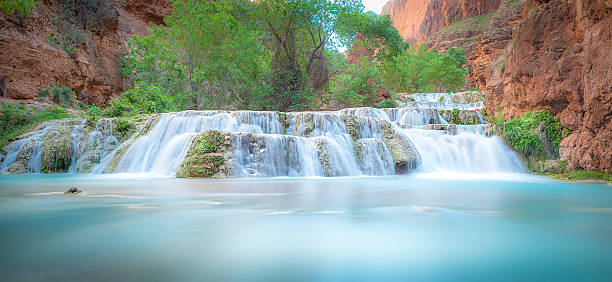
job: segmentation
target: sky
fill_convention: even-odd
[[[362,4],[363,3],[365,7],[365,11],[372,11],[378,14],[380,14],[381,10],[384,5],[388,0],[362,0]]]

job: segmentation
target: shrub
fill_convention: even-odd
[[[40,122],[49,120],[66,118],[71,117],[66,111],[65,109],[54,106],[50,106],[45,108],[38,108],[28,109],[22,104],[7,103],[3,102],[0,107],[0,147],[3,148],[9,143],[17,139],[17,137]]]
[[[513,119],[505,124],[505,135],[513,147],[519,152],[526,156],[534,155],[539,156],[543,156],[547,153],[543,151],[544,147],[544,142],[550,142],[554,156],[557,157],[559,152],[559,146],[562,139],[562,128],[560,124],[559,119],[554,117],[549,111],[544,110],[542,111],[533,111],[525,114],[518,118]]]
[[[52,84],[46,88],[39,90],[38,96],[42,98],[50,97],[54,103],[64,106],[69,107],[73,107],[76,101],[76,96],[73,91],[69,88],[61,84]]]
[[[64,0],[64,14],[66,18],[74,19],[81,23],[84,29],[90,31],[100,31],[104,25],[115,20],[118,16],[118,12],[113,6],[113,1],[99,0]]]
[[[368,61],[365,56],[359,59],[359,63],[349,65],[346,73],[337,76],[332,82],[330,89],[333,97],[344,105],[349,107],[368,106],[373,106],[378,98],[378,90],[381,86],[379,74],[374,64]]]
[[[2,0],[0,3],[0,10],[5,14],[10,15],[18,12],[21,16],[25,16],[29,14],[36,6],[36,0]]]
[[[376,107],[381,108],[393,108],[397,106],[397,102],[395,100],[391,99],[385,99],[385,100],[375,105]]]
[[[175,105],[170,98],[162,93],[162,89],[152,83],[145,81],[140,81],[135,88],[128,90],[112,100],[108,108],[106,108],[104,112],[106,116],[114,117],[127,116],[131,116],[139,114],[150,114],[176,111]]]
[[[65,22],[59,27],[58,26],[59,32],[57,33],[49,33],[47,37],[47,41],[52,47],[63,50],[70,55],[76,54],[76,49],[81,45],[87,42],[87,38],[85,33],[81,30],[75,26],[69,23]]]

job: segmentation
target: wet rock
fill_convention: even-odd
[[[78,194],[82,192],[82,190],[81,190],[76,187],[71,187],[71,188],[67,190],[64,194]]]
[[[427,124],[429,125],[424,125],[423,128],[425,130],[436,130],[445,131],[446,134],[452,135],[456,135],[457,129],[456,125],[454,124]]]

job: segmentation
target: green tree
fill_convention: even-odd
[[[145,80],[155,83],[161,87],[166,95],[171,96],[179,107],[189,109],[222,108],[247,108],[258,101],[252,100],[249,94],[253,90],[264,86],[262,82],[269,59],[262,47],[262,33],[249,26],[252,15],[252,3],[248,1],[206,1],[189,0],[173,2],[174,13],[165,19],[166,27],[153,27],[149,35],[136,37],[131,41],[129,55],[125,61],[123,72],[133,81]]]
[[[357,64],[349,64],[348,68],[346,72],[335,77],[331,84],[330,89],[333,97],[344,106],[348,107],[373,106],[378,101],[378,90],[382,87],[379,73],[376,67],[375,63],[369,61],[367,57],[362,56]]]
[[[461,68],[456,58],[448,54],[440,54],[435,50],[428,50],[425,45],[415,45],[409,51],[404,53],[389,60],[385,60],[381,65],[385,86],[396,92],[428,92],[455,91],[461,88],[464,84],[467,71]]]
[[[359,1],[351,0],[334,1],[326,0],[262,0],[257,2],[259,12],[258,16],[266,33],[270,35],[268,41],[272,47],[273,57],[271,66],[273,95],[276,102],[274,107],[279,110],[297,110],[309,107],[313,91],[307,88],[312,88],[316,91],[322,90],[329,80],[329,66],[326,60],[326,48],[333,48],[340,44],[340,38],[347,33],[335,32],[340,18],[351,17],[360,13],[363,7]]]

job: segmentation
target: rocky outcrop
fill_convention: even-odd
[[[394,25],[398,30],[401,36],[412,44],[425,42],[428,37],[439,31],[460,20],[490,13],[496,11],[501,1],[499,0],[397,0],[391,0],[382,8],[382,14],[388,14],[390,15]]]
[[[612,150],[609,145],[612,141],[612,55],[612,2],[602,0],[576,0],[572,1],[553,0],[549,1],[529,1],[523,4],[505,1],[496,16],[491,22],[489,29],[470,58],[473,64],[472,79],[479,88],[486,90],[485,103],[489,112],[501,111],[508,120],[529,111],[546,109],[559,117],[562,125],[573,133],[562,141],[560,151],[561,159],[569,162],[568,168],[612,171]]]
[[[161,19],[171,12],[170,0],[152,1],[133,0],[123,1],[73,1],[74,7],[67,8],[63,1],[37,1],[37,6],[28,16],[8,15],[0,14],[0,79],[8,97],[21,100],[36,98],[39,90],[53,84],[64,84],[76,92],[77,98],[86,102],[101,105],[107,102],[112,95],[120,92],[125,88],[120,72],[120,60],[126,49],[126,42],[135,34],[147,32],[147,22],[161,23]]]

